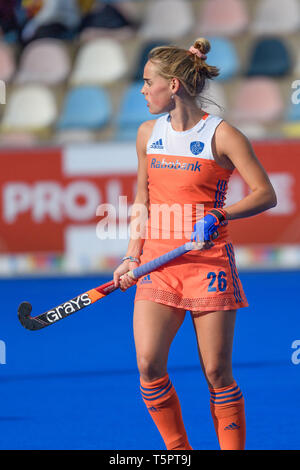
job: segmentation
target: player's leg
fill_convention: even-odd
[[[192,317],[197,338],[200,360],[209,388],[211,396],[210,402],[212,415],[221,450],[239,450],[244,449],[246,432],[244,405],[244,399],[241,391],[233,377],[232,370],[232,352],[236,314],[236,310],[230,310],[228,311],[217,311],[204,314],[193,312]]]
[[[181,309],[177,309],[169,306],[146,300],[140,300],[135,302],[134,315],[134,335],[136,350],[138,368],[140,373],[141,393],[148,410],[160,433],[168,450],[179,449],[191,449],[187,437],[182,418],[180,404],[175,390],[169,378],[167,371],[167,365],[169,350],[172,342],[185,317],[185,311]]]

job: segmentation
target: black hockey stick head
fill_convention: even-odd
[[[46,326],[48,325],[40,319],[36,319],[30,316],[30,314],[32,310],[32,305],[28,302],[23,302],[19,305],[18,310],[18,317],[22,326],[29,330],[38,330]]]

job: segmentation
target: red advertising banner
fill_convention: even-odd
[[[234,243],[240,245],[245,245],[266,244],[270,245],[291,244],[300,244],[300,140],[298,141],[284,141],[264,142],[254,143],[254,149],[258,158],[266,170],[274,187],[277,197],[277,206],[264,213],[255,216],[251,218],[237,220],[230,222],[230,230]],[[232,176],[232,180],[229,186],[229,196],[227,204],[232,200],[236,201],[246,196],[249,191],[245,183],[239,175],[234,172]]]
[[[119,196],[127,196],[129,206],[133,201],[135,193],[137,159],[134,143],[107,143],[95,145],[45,149],[41,148],[21,150],[0,150],[1,167],[0,180],[0,255],[11,255],[47,253],[72,256],[83,249],[82,260],[92,256],[92,250],[100,246],[100,242],[89,248],[96,236],[95,228],[99,220],[95,210],[99,204],[108,203],[117,206]],[[230,232],[236,246],[285,245],[293,245],[300,244],[300,141],[275,141],[254,143],[256,154],[269,175],[277,194],[278,202],[276,207],[260,215],[250,218],[230,222]],[[249,189],[238,173],[234,172],[230,181],[226,206],[248,195]],[[125,249],[126,240],[123,245],[101,244],[106,256],[117,255]]]
[[[119,195],[127,195],[129,200],[133,201],[136,181],[136,172],[131,170],[129,174],[120,170],[116,175],[114,166],[102,169],[97,168],[97,163],[87,170],[85,174],[65,161],[70,159],[64,153],[63,149],[34,149],[1,152],[0,195],[1,212],[0,227],[0,252],[4,253],[45,252],[53,252],[62,253],[65,249],[65,230],[70,225],[83,226],[89,224],[96,224],[99,219],[96,215],[96,209],[99,204],[106,203],[116,203]],[[96,157],[101,158],[101,150]],[[83,151],[82,159],[86,158]]]

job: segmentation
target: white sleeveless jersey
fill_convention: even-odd
[[[203,159],[214,160],[211,145],[213,136],[218,125],[222,122],[222,118],[211,115],[206,115],[191,129],[182,132],[174,131],[171,124],[169,115],[164,115],[157,119],[150,138],[147,144],[147,154],[170,155],[184,157],[194,157]]]

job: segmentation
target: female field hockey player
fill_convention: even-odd
[[[126,255],[114,274],[115,285],[125,290],[133,284],[128,271],[190,240],[205,240],[207,249],[192,251],[138,281],[134,307],[134,334],[142,397],[168,449],[192,449],[184,426],[178,397],[167,372],[167,362],[170,345],[182,323],[187,310],[191,312],[197,341],[201,365],[209,388],[211,413],[221,449],[235,450],[244,449],[246,432],[243,394],[232,374],[232,350],[236,313],[237,309],[248,305],[236,268],[234,250],[227,231],[228,221],[255,215],[276,205],[276,195],[267,175],[257,159],[249,142],[242,133],[217,116],[209,115],[199,108],[197,99],[203,90],[207,80],[218,76],[218,69],[206,63],[210,42],[200,37],[188,51],[174,46],[157,47],[150,52],[144,71],[144,84],[141,91],[152,114],[165,114],[157,119],[145,122],[140,126],[137,136],[138,171],[138,187],[135,203],[148,207],[147,236],[131,237]],[[252,191],[245,198],[234,204],[223,208],[229,179],[235,167]],[[174,208],[174,222],[168,237],[154,216],[154,205],[163,205]],[[182,215],[186,207],[192,207],[190,219],[192,229],[187,236],[175,226],[176,211]],[[196,204],[204,204],[204,213],[197,217]],[[213,240],[216,230],[220,236]]]

